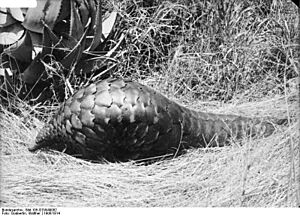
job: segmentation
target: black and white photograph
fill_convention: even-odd
[[[300,209],[300,130],[299,73],[300,47],[299,0],[281,0],[31,0],[35,4],[27,7],[22,0],[13,5],[14,0],[0,1],[0,199],[1,215],[63,215],[60,209],[69,208],[167,208],[175,210],[184,207],[198,209],[239,208],[279,208]]]

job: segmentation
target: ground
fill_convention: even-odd
[[[159,161],[149,165],[136,164],[132,162],[122,163],[105,163],[97,164],[84,161],[61,153],[49,151],[40,151],[33,154],[26,149],[33,144],[35,137],[42,126],[43,122],[24,112],[22,116],[17,116],[2,108],[0,121],[1,131],[1,206],[14,206],[97,207],[221,207],[243,206],[250,207],[296,207],[299,203],[299,120],[297,120],[298,98],[296,89],[285,96],[277,96],[259,101],[237,104],[232,103],[217,107],[212,102],[209,106],[198,103],[191,104],[193,108],[221,113],[233,113],[251,116],[265,116],[288,117],[290,124],[283,126],[277,126],[276,132],[270,137],[251,140],[247,138],[240,143],[233,141],[231,146],[209,149],[191,149],[186,153],[176,158]]]

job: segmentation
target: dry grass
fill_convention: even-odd
[[[292,2],[283,0],[274,0],[269,12],[262,12],[263,4],[270,1],[257,0],[253,1],[238,0],[234,1],[210,1],[206,0],[188,1],[175,0],[171,1],[152,1],[151,7],[143,6],[142,1],[133,1],[129,0],[115,6],[125,19],[125,25],[129,32],[126,45],[122,53],[117,59],[120,63],[113,75],[120,76],[129,76],[135,79],[142,80],[152,78],[154,86],[159,88],[164,93],[177,97],[191,98],[189,101],[198,100],[207,100],[230,101],[239,95],[250,99],[254,99],[283,93],[284,85],[284,76],[288,79],[294,78],[298,76],[299,40],[298,26],[299,22],[299,15],[296,7]]]
[[[243,140],[241,145],[235,142],[230,147],[209,149],[192,149],[180,157],[147,165],[137,165],[132,162],[122,163],[95,164],[80,160],[61,153],[51,151],[47,152],[41,151],[35,154],[28,152],[27,147],[33,145],[35,136],[43,123],[30,115],[19,117],[3,109],[1,115],[0,125],[1,129],[1,206],[49,206],[78,207],[151,207],[155,206],[170,207],[244,206],[251,207],[296,207],[299,203],[299,145],[299,121],[297,121],[298,94],[294,91],[287,96],[288,107],[285,104],[285,97],[280,97],[267,101],[247,103],[247,107],[242,105],[238,106],[231,104],[225,105],[215,112],[240,113],[255,114],[258,109],[261,113],[270,112],[274,115],[286,116],[288,108],[290,118],[290,126],[280,126],[275,134],[268,138],[252,140]],[[211,112],[215,108],[209,108]]]

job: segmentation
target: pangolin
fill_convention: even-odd
[[[248,118],[244,116],[207,113],[193,110],[178,104],[151,88],[130,80],[109,78],[91,84],[79,90],[64,102],[52,119],[38,134],[35,145],[28,150],[35,151],[42,148],[48,148],[58,150],[74,156],[93,161],[105,160],[112,161],[119,161],[140,160],[168,155],[175,156],[183,150],[192,147],[224,146],[232,138],[240,139],[245,135],[258,135],[269,136],[274,132],[275,128],[273,124],[268,121],[264,121],[258,118]]]

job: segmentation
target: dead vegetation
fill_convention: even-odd
[[[81,207],[151,207],[156,206],[167,207],[209,207],[243,206],[250,207],[296,207],[299,203],[299,123],[297,119],[298,107],[297,95],[295,91],[287,97],[289,105],[285,106],[285,97],[280,97],[264,102],[253,102],[247,104],[247,108],[242,105],[226,105],[218,112],[246,112],[250,115],[255,115],[255,107],[259,107],[260,112],[270,112],[270,106],[274,107],[270,114],[276,115],[280,113],[285,116],[289,110],[290,120],[289,125],[278,127],[276,133],[269,138],[250,140],[246,139],[239,143],[234,143],[230,146],[222,148],[204,149],[191,149],[185,154],[176,158],[156,162],[147,166],[131,162],[123,163],[111,163],[97,164],[83,161],[61,153],[50,151],[39,151],[36,155],[28,152],[27,147],[33,144],[36,135],[43,123],[30,115],[17,116],[2,109],[0,122],[1,132],[1,206],[42,206]],[[211,112],[214,108],[208,108]]]

